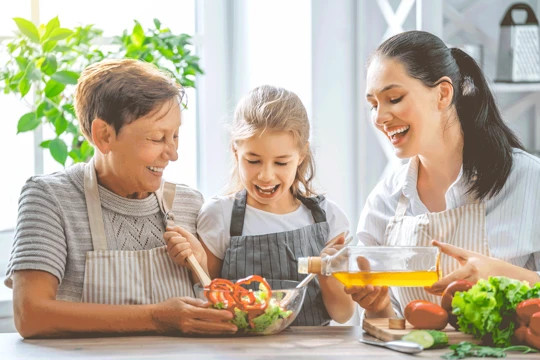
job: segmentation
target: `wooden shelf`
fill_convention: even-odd
[[[514,92],[540,92],[540,83],[510,83],[494,82],[496,83],[491,83],[490,87],[491,87],[492,91],[497,92],[505,92],[509,93]]]

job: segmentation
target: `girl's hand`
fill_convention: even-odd
[[[377,313],[384,312],[391,308],[390,303],[390,298],[388,294],[388,287],[386,286],[381,287],[379,286],[365,285],[367,286],[360,286],[346,287],[345,292],[351,295],[353,300],[368,312]]]
[[[441,252],[456,259],[460,265],[458,269],[445,276],[430,287],[425,288],[426,292],[436,295],[441,295],[448,285],[454,281],[459,280],[466,280],[475,284],[480,279],[487,279],[491,276],[504,276],[532,283],[540,281],[538,274],[526,269],[511,264],[499,259],[494,258],[448,244],[433,240],[432,245],[439,247]]]
[[[332,256],[344,247],[345,238],[344,234],[340,235],[339,235],[335,241],[330,241],[328,242],[333,244],[332,245],[328,245],[324,248],[322,250],[320,254],[321,257],[328,256]]]
[[[206,270],[207,264],[207,256],[200,242],[193,234],[179,226],[172,227],[167,227],[164,236],[166,242],[168,255],[178,265],[185,267],[189,267],[187,260],[188,257],[193,254],[201,266]]]

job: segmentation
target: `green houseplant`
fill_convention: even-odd
[[[53,158],[64,166],[69,157],[73,163],[87,161],[93,154],[93,148],[80,132],[73,106],[73,91],[81,71],[90,64],[109,58],[134,58],[153,63],[172,74],[177,81],[185,87],[195,87],[195,75],[204,73],[199,66],[199,58],[192,54],[191,36],[185,34],[175,35],[167,28],[163,27],[159,20],[154,19],[154,28],[145,31],[139,22],[135,21],[132,31],[125,30],[122,35],[114,38],[112,50],[105,51],[96,44],[102,36],[102,31],[91,26],[79,26],[72,29],[62,28],[59,20],[56,16],[45,25],[35,26],[31,21],[21,18],[13,18],[20,33],[12,40],[0,45],[0,89],[6,94],[13,93],[27,103],[30,111],[20,118],[17,125],[17,133],[33,131],[40,126],[50,126],[54,131],[55,136],[42,142],[40,146],[48,150]]]

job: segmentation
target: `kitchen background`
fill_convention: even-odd
[[[174,32],[191,34],[204,75],[198,77],[195,90],[189,92],[189,101],[180,135],[180,160],[167,169],[166,176],[169,180],[197,187],[207,197],[217,194],[226,183],[230,161],[225,126],[239,97],[251,88],[266,83],[285,87],[296,92],[307,107],[313,126],[312,142],[318,167],[317,184],[348,214],[353,232],[366,197],[375,184],[393,168],[400,165],[387,141],[374,131],[368,117],[368,107],[364,97],[365,61],[369,53],[384,39],[401,31],[416,29],[429,31],[443,38],[449,45],[461,47],[480,60],[487,75],[493,82],[497,77],[497,55],[499,51],[500,23],[507,9],[515,2],[510,0],[294,0],[184,0],[120,1],[21,0],[0,2],[0,41],[11,41],[17,28],[12,17],[21,17],[43,24],[58,14],[62,27],[93,24],[105,32],[101,46],[111,48],[112,36],[121,35],[123,29],[132,29],[136,19],[146,28],[152,26],[152,19],[157,18]],[[0,271],[4,272],[9,257],[20,189],[28,177],[61,169],[48,152],[39,147],[41,141],[51,136],[49,128],[17,134],[17,122],[28,110],[26,102],[13,95],[0,94],[0,107],[4,115],[0,125],[0,154],[4,170],[1,180],[3,194],[0,203]],[[540,152],[540,83],[493,83],[492,87],[505,119],[531,152]],[[0,331],[12,330],[10,291],[0,286]],[[531,55],[538,55],[538,28],[531,46]],[[539,15],[540,1],[524,1]],[[523,21],[524,13],[516,11],[515,21]],[[5,55],[0,53],[0,63]]]

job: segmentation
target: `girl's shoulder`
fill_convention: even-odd
[[[201,215],[210,216],[222,216],[225,214],[230,214],[232,210],[235,199],[235,195],[233,193],[232,195],[218,196],[211,197],[211,198],[206,200],[202,206],[200,213]]]

